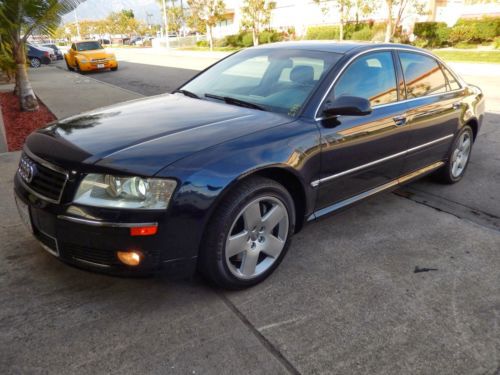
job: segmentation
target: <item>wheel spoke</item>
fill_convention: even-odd
[[[262,223],[263,223],[266,229],[266,232],[271,232],[276,226],[284,217],[285,216],[285,212],[283,208],[279,205],[275,205],[262,219]]]
[[[462,151],[464,154],[468,154],[470,147],[471,143],[470,139],[466,139],[462,144]]]
[[[245,230],[241,232],[228,238],[226,248],[226,257],[229,258],[242,252],[246,250],[247,243],[248,237],[248,231]]]
[[[284,241],[272,235],[270,235],[266,237],[265,248],[261,251],[270,256],[274,258],[277,258],[281,252],[284,246]]]
[[[452,168],[452,172],[453,176],[457,177],[458,173],[458,160],[457,160],[453,163]]]
[[[251,230],[255,227],[260,224],[262,219],[261,215],[260,206],[259,202],[255,202],[249,206],[244,212],[243,214],[244,224],[245,229],[250,230]]]
[[[240,271],[244,276],[252,276],[255,272],[259,255],[259,251],[246,251],[244,255]]]

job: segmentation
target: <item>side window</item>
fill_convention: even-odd
[[[76,46],[74,43],[71,45],[71,49],[76,51]]]
[[[446,67],[442,66],[443,71],[448,81],[449,90],[455,90],[460,89],[461,86],[460,85],[451,73]]]
[[[399,52],[400,58],[406,85],[408,98],[415,98],[433,94],[446,92],[446,81],[442,71],[436,60],[428,56],[416,53]]]
[[[361,56],[350,65],[341,76],[337,82],[331,95],[330,100],[343,96],[353,96],[365,98],[369,100],[372,106],[396,102],[398,99],[397,95],[395,71],[391,52],[379,52]]]

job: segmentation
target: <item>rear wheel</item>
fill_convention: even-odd
[[[441,182],[448,184],[453,184],[461,180],[464,175],[469,162],[473,144],[473,131],[469,125],[464,126],[455,139],[451,148],[447,162],[436,174],[437,179]]]
[[[117,66],[113,68],[110,68],[111,71],[115,71],[118,70],[118,66]]]
[[[38,58],[34,57],[30,59],[30,66],[33,68],[39,68],[41,65],[41,60]]]
[[[283,186],[270,179],[259,177],[252,177],[237,185],[220,204],[206,230],[205,240],[200,255],[199,268],[202,274],[219,286],[230,289],[239,289],[252,286],[262,281],[274,271],[285,255],[289,247],[295,224],[295,213],[293,199]]]

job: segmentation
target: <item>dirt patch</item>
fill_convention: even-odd
[[[32,132],[37,129],[44,126],[50,122],[55,120],[56,118],[48,109],[45,105],[39,101],[39,110],[35,112],[22,112],[20,109],[19,100],[17,96],[10,92],[0,93],[0,103],[4,124],[8,148],[9,151],[15,151],[21,149],[27,136]]]

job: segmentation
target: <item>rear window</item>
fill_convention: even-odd
[[[439,65],[435,59],[431,57],[416,53],[399,52],[399,54],[406,85],[408,98],[415,98],[433,94],[446,92],[446,81],[443,73]]]

